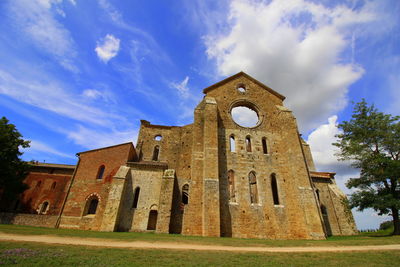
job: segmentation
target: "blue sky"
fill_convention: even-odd
[[[31,143],[31,148],[25,150],[23,158],[49,162],[76,164],[75,152],[136,140],[140,119],[146,119],[155,124],[180,125],[191,123],[193,119],[193,109],[202,98],[202,89],[239,71],[244,71],[287,97],[286,105],[293,110],[305,139],[310,143],[319,170],[337,172],[337,183],[347,193],[351,192],[343,185],[348,178],[357,176],[357,171],[349,168],[347,162],[338,162],[334,156],[334,149],[331,145],[338,130],[335,124],[349,118],[352,109],[351,101],[359,102],[363,97],[381,110],[396,115],[400,115],[400,2],[396,0],[356,1],[307,1],[303,0],[267,1],[240,1],[183,0],[169,1],[63,0],[2,0],[0,4],[0,114],[7,117]],[[377,227],[384,218],[376,216],[374,212],[354,213],[359,228]]]

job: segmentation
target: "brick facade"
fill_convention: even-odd
[[[46,163],[41,163],[33,162],[31,166],[30,172],[24,181],[29,187],[22,195],[18,205],[17,203],[17,211],[27,213],[47,215],[59,215],[66,196],[68,186],[75,168],[75,165],[50,164]]]

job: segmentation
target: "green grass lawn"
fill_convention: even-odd
[[[243,253],[200,251],[152,250],[104,248],[96,248],[80,246],[49,245],[33,243],[9,242],[0,242],[0,266],[258,266],[322,266],[326,267],[333,266],[337,267],[352,266],[398,266],[400,258],[400,251],[383,251],[336,253]]]
[[[89,238],[111,239],[129,241],[167,242],[174,242],[185,243],[236,246],[276,246],[280,247],[285,246],[342,246],[365,245],[373,245],[400,244],[400,236],[390,236],[389,232],[365,233],[354,236],[344,236],[330,237],[326,240],[277,240],[255,239],[231,238],[198,237],[190,236],[186,236],[166,234],[143,233],[127,232],[103,232],[76,230],[45,228],[28,226],[8,225],[4,225],[0,224],[0,232],[25,235],[50,235]]]

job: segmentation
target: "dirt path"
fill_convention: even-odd
[[[130,248],[133,249],[164,249],[187,250],[200,250],[240,252],[334,252],[357,251],[388,250],[400,250],[400,244],[384,245],[358,246],[305,247],[236,247],[216,245],[185,244],[179,243],[175,243],[159,242],[155,243],[139,241],[124,241],[89,238],[65,237],[41,235],[20,235],[1,233],[0,231],[0,241],[13,241],[36,242],[51,244],[78,245],[100,247]]]

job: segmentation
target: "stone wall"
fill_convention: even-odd
[[[51,215],[42,215],[32,214],[10,213],[0,213],[0,224],[7,224],[24,225],[40,227],[45,227],[54,228],[56,224],[58,217],[59,216]]]
[[[129,231],[144,231],[148,230],[148,226],[150,211],[155,211],[159,214],[159,207],[160,195],[164,193],[161,190],[162,179],[166,165],[131,165],[131,171],[132,183],[127,185],[126,197],[124,201],[125,206],[123,215],[124,219],[129,221],[130,223],[125,222],[124,225],[130,225]],[[132,207],[136,188],[140,188],[138,200],[136,208]]]
[[[337,186],[333,178],[313,177],[313,180],[320,204],[321,212],[326,230],[328,235],[352,235],[357,233],[357,231],[353,216],[350,209],[347,205],[347,198],[343,193]]]
[[[194,123],[182,127],[155,125],[142,119],[136,149],[129,143],[78,153],[80,159],[69,186],[63,185],[62,193],[67,196],[60,223],[60,228],[70,228],[109,231],[153,231],[161,233],[180,233],[186,235],[215,236],[228,236],[244,238],[305,239],[324,239],[326,234],[351,234],[356,230],[350,211],[345,204],[345,197],[337,187],[330,173],[316,173],[309,145],[300,138],[296,120],[291,112],[283,104],[284,97],[244,73],[239,73],[205,89],[205,96],[194,111]],[[248,107],[257,113],[258,121],[254,127],[242,127],[232,119],[232,109],[238,106]],[[31,196],[42,197],[52,193],[32,188]],[[32,174],[34,182],[49,174]],[[47,179],[43,186],[47,189],[51,181]],[[94,212],[91,203],[98,203]],[[311,178],[313,173],[317,176],[317,180]],[[324,213],[319,209],[324,205]],[[319,181],[318,175],[325,179]]]
[[[219,164],[220,193],[221,205],[221,231],[223,235],[238,237],[273,238],[324,238],[325,234],[323,230],[316,200],[314,196],[303,153],[295,119],[290,111],[284,107],[282,102],[283,98],[244,75],[239,75],[207,91],[207,97],[213,97],[217,103],[219,120],[218,124]],[[233,121],[231,111],[237,104],[249,107],[258,113],[259,121],[255,127],[249,128],[240,126]],[[234,182],[235,194],[235,201],[228,200],[227,175],[228,170],[233,170],[235,174]],[[257,195],[257,201],[251,203],[249,186],[249,175],[252,171],[256,177]],[[271,175],[276,177],[279,199],[279,204],[274,204],[271,183]],[[229,137],[234,135],[235,143],[235,151],[230,151]],[[246,149],[246,138],[251,139],[251,152]],[[266,154],[261,143],[264,137],[268,148]],[[240,86],[245,87],[245,93],[236,89]]]

